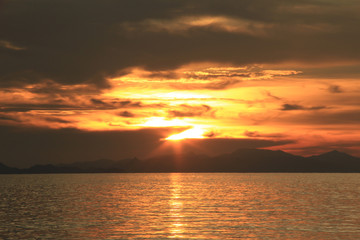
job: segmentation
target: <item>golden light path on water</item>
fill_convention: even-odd
[[[185,227],[188,225],[187,224],[183,222],[184,215],[183,214],[183,203],[181,197],[182,183],[178,180],[182,177],[181,176],[177,174],[171,174],[170,177],[170,183],[171,195],[169,201],[169,215],[171,219],[170,230],[170,238],[182,238],[186,237],[182,234],[186,231]]]

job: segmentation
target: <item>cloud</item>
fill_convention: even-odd
[[[342,88],[338,85],[331,85],[328,87],[328,91],[332,93],[341,93],[343,92]]]
[[[198,79],[208,79],[206,80],[226,78],[241,80],[252,80],[271,79],[275,77],[286,76],[294,75],[303,73],[301,71],[289,70],[278,70],[264,69],[263,67],[254,65],[247,65],[249,66],[237,67],[216,67],[206,68],[195,70],[185,71],[184,73],[187,78]]]
[[[204,139],[191,139],[183,140],[182,145],[183,151],[197,152],[203,152],[201,153],[214,156],[219,154],[230,153],[241,148],[261,148],[277,146],[282,146],[293,143],[297,142],[293,140],[281,140],[259,139],[247,139],[225,138],[206,138]]]
[[[0,40],[0,47],[1,47],[12,50],[19,51],[24,50],[27,48],[17,46],[14,44],[8,41],[2,40]]]
[[[91,102],[96,105],[107,105],[105,102],[99,99],[95,99],[94,98],[90,99]]]
[[[0,126],[0,142],[1,162],[13,166],[29,166],[35,164],[62,163],[80,161],[96,160],[103,158],[109,158],[114,160],[118,160],[129,157],[138,157],[143,158],[161,144],[161,139],[177,132],[176,130],[168,128],[157,128],[127,131],[83,131],[69,128],[61,129],[50,129],[30,127],[25,128]]]
[[[141,101],[124,100],[118,99],[102,99],[104,100],[96,99],[92,99],[88,102],[83,98],[79,98],[80,102],[62,101],[52,101],[52,99],[41,99],[42,101],[33,100],[33,103],[26,103],[22,102],[18,103],[4,103],[0,108],[0,112],[25,112],[37,110],[70,110],[81,110],[85,111],[90,110],[114,110],[124,108],[151,108],[157,105],[149,104],[144,105]],[[164,106],[163,104],[160,106]]]
[[[168,128],[156,128],[127,131],[83,131],[69,128],[65,129],[22,128],[8,127],[0,126],[0,151],[2,154],[2,162],[11,166],[23,167],[35,164],[62,163],[68,163],[78,161],[86,161],[107,158],[115,160],[131,157],[137,157],[144,159],[157,149],[161,149],[161,145],[173,143],[160,141],[165,137],[178,132],[178,129]],[[215,155],[233,151],[239,148],[247,148],[277,146],[287,144],[292,141],[279,141],[248,139],[190,139],[183,142],[184,151],[196,151],[196,153],[200,153]],[[161,153],[166,153],[166,149],[162,149]],[[169,144],[168,149],[174,149]]]
[[[200,63],[198,64],[190,64],[179,68],[160,71],[154,70],[147,70],[139,67],[127,69],[127,72],[118,78],[112,79],[112,86],[119,86],[116,84],[121,84],[122,88],[125,86],[131,87],[138,87],[144,85],[148,87],[159,88],[172,88],[180,90],[195,90],[199,89],[218,90],[223,90],[231,88],[239,87],[249,81],[270,81],[277,78],[301,74],[301,71],[291,70],[275,70],[267,69],[261,66],[254,65],[233,67],[227,66],[220,67],[220,65],[215,63]],[[213,65],[213,67],[209,67],[209,65]]]
[[[352,110],[339,110],[327,112],[319,112],[306,114],[299,116],[298,115],[296,119],[291,119],[291,121],[296,122],[307,124],[332,125],[340,125],[347,124],[347,128],[355,127],[356,130],[356,126],[360,121],[360,110],[358,109],[354,109]]]
[[[168,116],[171,118],[183,118],[187,117],[214,116],[215,112],[210,106],[206,105],[196,105],[198,106],[183,104],[178,106],[177,105],[177,109],[172,109],[168,110]]]
[[[257,131],[250,131],[246,130],[244,133],[245,136],[252,138],[264,138],[277,139],[281,138],[283,139],[287,137],[289,136],[287,136],[282,133],[272,133],[268,134],[260,133]]]
[[[84,0],[72,1],[65,0],[43,1],[8,1],[2,8],[0,27],[1,31],[0,80],[2,85],[12,85],[22,83],[35,83],[49,79],[65,85],[92,84],[101,88],[109,87],[107,79],[121,75],[126,68],[138,66],[157,71],[176,68],[190,63],[203,62],[229,63],[233,65],[266,64],[274,64],[287,62],[318,63],[360,62],[360,55],[357,46],[360,39],[356,10],[360,6],[356,1],[335,4],[322,1],[290,1],[266,0],[243,1],[229,0],[225,1],[215,0],[196,2],[188,0],[175,0],[170,3],[161,0],[147,1],[143,0],[107,1]],[[130,25],[138,30],[130,32],[123,28],[124,24]],[[186,31],[187,34],[178,34],[178,31]],[[19,50],[26,45],[26,50]],[[143,24],[150,27],[144,29]]]
[[[55,97],[71,97],[74,95],[80,95],[87,94],[85,95],[94,94],[99,94],[100,90],[95,85],[89,84],[75,84],[71,85],[61,84],[58,83],[48,79],[49,80],[40,80],[39,82],[32,84],[28,84],[20,86],[22,89],[26,90],[31,93],[42,95],[49,98],[50,97],[54,98]]]
[[[210,132],[205,132],[207,133],[203,134],[204,137],[209,138],[213,138],[219,135],[217,134],[219,133],[217,133],[213,131],[208,131]]]
[[[283,104],[281,109],[279,110],[283,111],[287,111],[300,110],[311,110],[309,111],[318,110],[324,109],[327,107],[323,106],[319,106],[307,107],[301,105],[295,104],[289,104],[285,103],[287,104]]]
[[[62,123],[66,124],[71,123],[73,122],[71,121],[69,121],[61,118],[55,117],[47,117],[43,119],[49,122]]]
[[[10,116],[4,115],[0,115],[0,121],[5,121],[18,122],[22,122],[18,119]]]
[[[358,79],[360,76],[360,67],[359,62],[354,61],[354,62],[335,61],[331,64],[325,64],[319,63],[314,66],[302,67],[298,69],[304,72],[302,76],[306,78],[317,79],[321,78],[330,80],[333,79],[343,80],[350,79]]]
[[[132,23],[126,22],[122,25],[126,31],[147,31],[154,32],[165,31],[174,34],[182,34],[188,31],[196,30],[196,28],[202,28],[217,32],[220,31],[240,34],[251,35],[261,35],[265,34],[264,29],[272,27],[264,23],[251,20],[224,16],[203,16],[182,16],[171,20],[167,19],[147,19],[141,22],[136,23]]]
[[[135,117],[136,115],[131,112],[127,111],[121,111],[123,112],[119,112],[117,115],[122,117],[131,118]]]
[[[206,84],[202,86],[203,89],[216,90],[223,90],[232,87],[237,86],[237,85],[242,82],[239,80],[229,79],[227,80],[213,81],[210,83]]]
[[[280,114],[269,111],[265,111],[260,114],[256,113],[248,113],[240,112],[238,115],[240,119],[245,123],[243,124],[254,125],[265,125],[269,122],[271,122],[277,119],[278,119],[279,115]]]
[[[277,100],[281,100],[283,99],[279,97],[274,95],[270,92],[269,91],[265,91],[265,95],[266,95],[271,98]]]
[[[132,107],[138,108],[136,107],[141,107],[143,106],[141,102],[139,101],[134,101],[136,102],[129,100],[124,100],[120,101],[115,101],[111,102],[114,104],[118,104],[121,107],[129,107],[134,108]]]
[[[35,104],[29,103],[30,104],[23,103],[19,103],[21,104],[12,104],[4,105],[0,108],[0,112],[27,112],[35,110],[78,110],[89,109],[83,107],[74,105],[58,104],[54,104],[48,103],[50,104],[44,103]]]
[[[304,110],[305,108],[303,106],[295,104],[283,104],[282,107],[282,109],[280,110],[284,111],[299,110]]]

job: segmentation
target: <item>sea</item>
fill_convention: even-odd
[[[66,174],[0,175],[0,239],[176,239],[340,239],[345,240],[360,239],[360,174],[322,173],[123,173],[119,174]]]

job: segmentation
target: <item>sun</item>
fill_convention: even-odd
[[[164,140],[171,140],[173,141],[187,139],[198,139],[205,138],[204,135],[205,131],[202,129],[198,127],[193,127],[193,128],[186,130],[178,134],[175,134],[168,137]]]
[[[178,119],[166,119],[163,117],[149,117],[145,123],[141,124],[141,126],[150,127],[183,127],[190,128],[178,134],[174,134],[164,139],[165,140],[171,140],[173,141],[185,139],[201,139],[206,137],[204,136],[206,131],[200,126],[190,123],[184,120]]]

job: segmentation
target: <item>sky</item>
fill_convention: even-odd
[[[144,158],[163,151],[191,150],[211,155],[234,151],[238,148],[264,148],[308,156],[336,149],[360,157],[360,37],[359,20],[360,2],[355,0],[205,0],[105,0],[0,0],[0,142],[1,162],[13,166],[93,160],[104,158],[118,159],[132,157]]]

